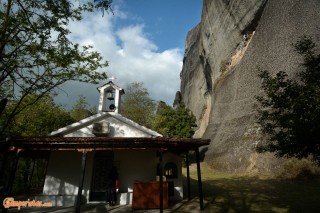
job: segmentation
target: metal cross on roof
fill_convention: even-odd
[[[112,82],[116,79],[118,79],[113,76],[107,79]]]

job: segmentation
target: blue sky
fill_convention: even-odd
[[[121,2],[120,7],[122,8],[127,12],[129,17],[123,23],[119,22],[121,24],[136,24],[140,23],[145,25],[145,30],[151,40],[159,47],[159,51],[162,51],[166,49],[180,47],[178,48],[183,48],[187,32],[192,28],[199,23],[202,9],[202,0],[127,0]]]
[[[173,102],[176,91],[180,88],[180,74],[184,51],[184,46],[187,33],[190,30],[200,22],[202,7],[202,0],[113,0],[113,6],[114,14],[110,13],[105,13],[103,17],[101,11],[97,11],[91,14],[86,14],[81,22],[74,23],[70,23],[69,28],[72,33],[69,39],[82,45],[93,45],[95,49],[103,55],[104,59],[109,62],[109,66],[101,71],[106,71],[109,77],[114,76],[117,78],[114,82],[121,87],[125,88],[127,84],[134,82],[143,82],[145,87],[148,89],[151,98],[157,101],[161,100],[171,105]],[[81,84],[74,82],[69,82],[63,86],[56,99],[58,103],[67,106],[72,106],[76,101],[80,95],[85,96],[90,105],[97,105],[99,95],[96,89],[99,85],[93,85]],[[102,84],[108,83],[107,79]]]

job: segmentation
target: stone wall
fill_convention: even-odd
[[[291,44],[297,41],[302,35],[309,35],[320,45],[320,0],[244,0],[240,1],[234,0],[204,0],[201,22],[187,34],[187,38],[183,68],[181,74],[181,88],[182,100],[197,118],[199,130],[195,133],[195,137],[211,138],[211,143],[206,153],[205,160],[216,169],[233,172],[266,173],[273,172],[279,169],[281,162],[271,154],[256,154],[255,149],[256,145],[262,140],[259,128],[256,124],[254,105],[255,105],[255,96],[261,93],[260,84],[261,82],[257,75],[259,69],[268,70],[274,73],[281,70],[287,71],[291,77],[299,68],[300,57],[295,53]]]

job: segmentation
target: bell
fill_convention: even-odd
[[[107,93],[107,99],[110,100],[114,100],[114,93],[110,91],[110,92]]]
[[[116,106],[113,104],[112,103],[109,107],[110,110],[113,111],[115,110]]]

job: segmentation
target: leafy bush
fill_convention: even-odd
[[[256,97],[260,105],[258,122],[262,127],[262,131],[269,137],[267,143],[258,147],[258,152],[274,152],[279,157],[295,157],[299,159],[310,157],[320,165],[320,73],[320,55],[315,53],[316,45],[309,37],[303,37],[294,45],[295,49],[303,58],[302,71],[298,72],[295,79],[290,79],[285,71],[278,72],[274,78],[268,71],[261,71],[259,75],[262,80],[262,85],[265,95]]]

